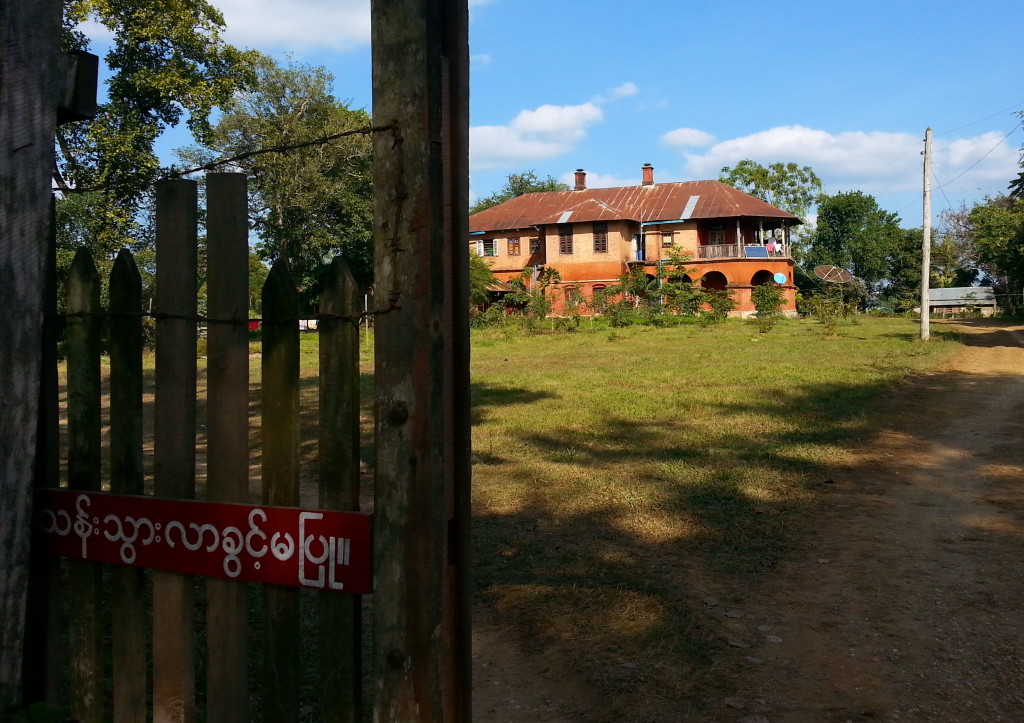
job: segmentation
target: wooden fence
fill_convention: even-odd
[[[158,498],[247,504],[253,502],[269,507],[299,507],[299,313],[297,292],[284,262],[274,265],[263,289],[261,379],[261,499],[250,500],[249,414],[248,247],[246,180],[241,174],[207,176],[208,319],[198,319],[196,301],[197,185],[187,180],[162,181],[157,188],[154,396],[151,479],[144,452],[143,312],[140,276],[130,252],[120,252],[110,273],[108,310],[100,308],[101,280],[88,253],[81,249],[73,261],[68,285],[66,442],[67,486],[72,490],[142,495],[149,489]],[[49,637],[48,690],[70,690],[66,704],[80,721],[245,721],[260,718],[266,721],[361,720],[360,596],[333,591],[317,592],[316,625],[300,625],[300,588],[263,584],[259,597],[249,594],[251,583],[68,559],[65,570],[48,562],[50,613],[64,609],[65,625],[52,613]],[[332,262],[320,301],[318,464],[318,508],[325,510],[359,511],[359,301],[357,288],[342,258]],[[197,324],[207,324],[206,485],[197,487]],[[101,338],[105,325],[109,348],[109,409],[102,410]],[[318,649],[318,681],[302,680],[303,659]],[[261,668],[251,667],[250,640],[261,652]],[[317,686],[300,702],[300,687]],[[262,622],[255,636],[250,631],[255,620]],[[196,680],[196,670],[205,670],[205,680]],[[206,705],[197,709],[197,689]]]

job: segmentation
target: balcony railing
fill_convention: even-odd
[[[704,260],[751,258],[749,259],[763,258],[761,259],[773,258],[786,259],[790,258],[790,248],[788,244],[772,243],[763,245],[744,245],[727,244],[699,245],[697,249],[697,260]]]

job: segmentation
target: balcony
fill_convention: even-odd
[[[790,245],[783,243],[769,243],[764,245],[744,245],[726,244],[698,245],[697,250],[697,260],[736,259],[791,259]]]

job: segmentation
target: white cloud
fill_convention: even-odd
[[[370,37],[370,6],[368,0],[305,0],[300,3],[289,3],[285,9],[278,0],[220,0],[216,4],[223,13],[227,27],[225,33],[226,40],[238,46],[256,48],[261,50],[274,49],[304,51],[313,49],[346,50],[368,44]]]
[[[592,102],[579,105],[567,106],[543,105],[533,110],[522,110],[509,124],[501,126],[477,126],[470,129],[471,166],[477,169],[495,168],[512,163],[546,160],[567,152],[586,136],[587,128],[603,119],[603,111]]]
[[[680,128],[666,133],[662,136],[663,143],[670,146],[683,148],[704,147],[712,145],[715,141],[715,137],[706,132],[691,128]]]
[[[486,53],[474,54],[470,56],[471,68],[480,68],[485,67],[491,64],[493,60],[493,55]]]
[[[624,83],[601,94],[594,97],[591,102],[596,105],[602,105],[636,95],[641,92],[636,83],[630,81]]]
[[[921,134],[853,131],[838,133],[798,126],[782,126],[745,136],[716,143],[703,153],[684,152],[686,176],[693,178],[716,178],[722,166],[731,166],[744,158],[761,163],[788,162],[811,166],[824,181],[827,192],[856,189],[871,193],[914,190],[920,188],[923,141]],[[1013,177],[1018,163],[1018,153],[1000,133],[990,132],[968,139],[938,140],[933,144],[933,171],[940,182],[949,178],[950,188],[964,190]],[[676,130],[662,137],[667,143]],[[964,174],[953,183],[953,177]]]
[[[640,92],[638,86],[632,82],[626,82],[610,91],[610,96],[613,100],[632,96],[637,94]]]

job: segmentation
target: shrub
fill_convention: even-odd
[[[767,333],[774,327],[781,315],[781,309],[784,302],[784,297],[781,287],[773,283],[766,283],[754,287],[751,296],[756,310],[755,323],[759,333]]]

